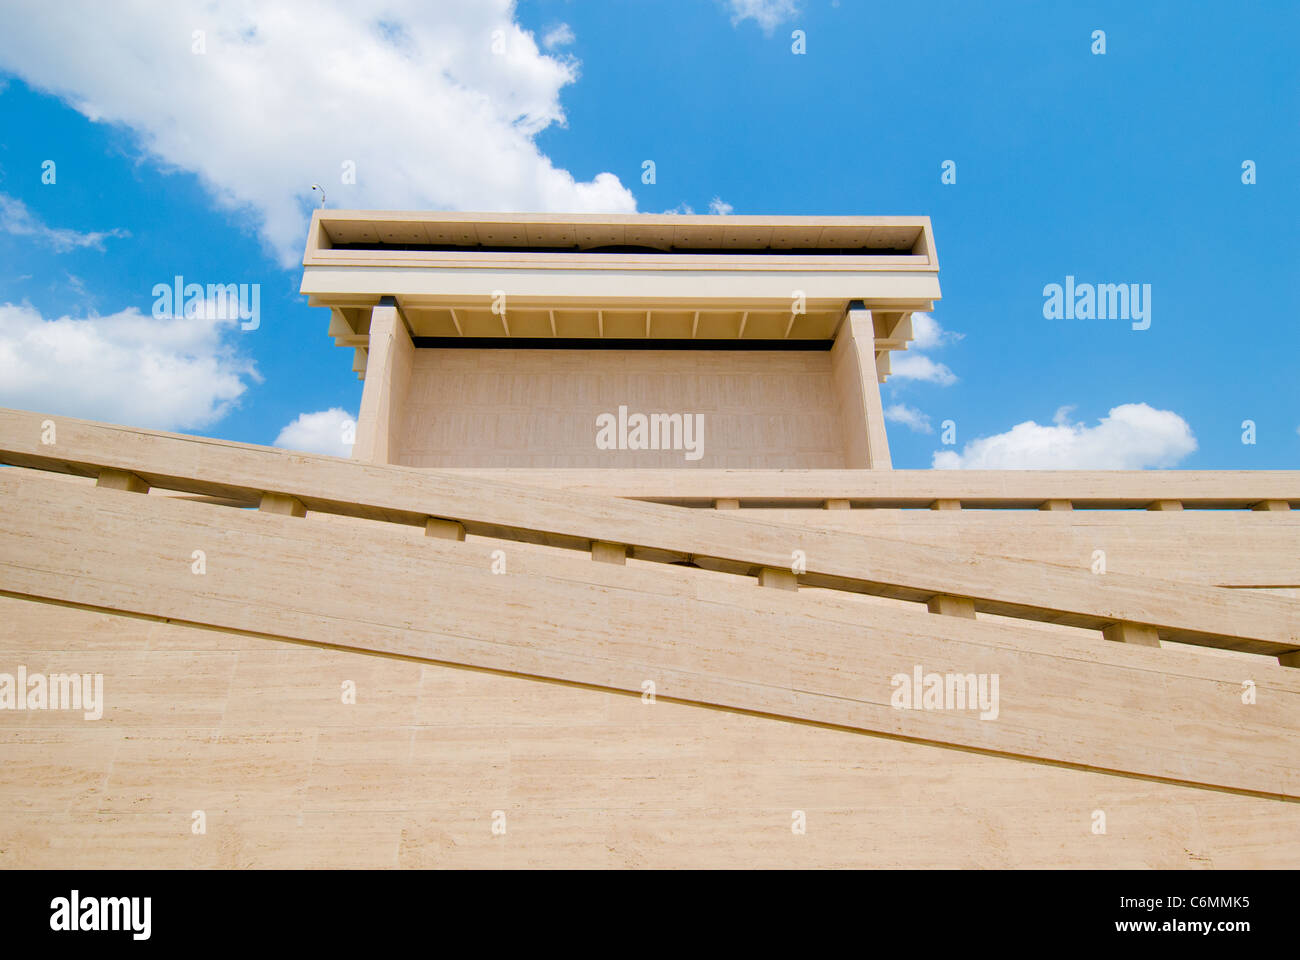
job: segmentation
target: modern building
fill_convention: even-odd
[[[11,410],[1,412],[0,537],[0,866],[1280,867],[1300,859],[1300,472],[892,470],[879,386],[912,336],[911,318],[940,300],[935,239],[928,218],[484,215],[319,210],[311,221],[301,286],[365,383],[351,460]]]
[[[879,217],[553,216],[382,214],[319,210],[312,223],[301,288],[313,305],[330,307],[334,343],[354,349],[354,370],[367,381],[354,455],[375,462],[434,467],[649,467],[682,465],[681,455],[660,450],[613,458],[594,445],[594,417],[620,405],[673,413],[688,409],[705,417],[711,428],[706,455],[689,462],[700,468],[889,468],[890,461],[877,381],[888,377],[890,351],[906,348],[912,311],[929,311],[939,296],[937,255],[928,218]]]

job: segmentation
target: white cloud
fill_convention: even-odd
[[[709,214],[725,216],[731,214],[735,207],[716,196],[709,202],[708,209]],[[689,203],[682,202],[677,207],[663,211],[663,215],[694,215],[695,211]]]
[[[636,200],[611,172],[580,183],[538,151],[533,137],[548,126],[565,123],[559,92],[577,79],[577,64],[541,54],[533,35],[513,22],[514,0],[478,0],[436,4],[415,0],[294,0],[273,4],[179,0],[159,5],[15,0],[5,6],[5,29],[0,32],[0,65],[40,89],[58,94],[91,120],[122,125],[137,133],[142,148],[167,167],[194,172],[222,208],[253,214],[265,242],[286,268],[298,262],[316,181],[325,186],[333,207],[521,211],[633,212]],[[346,161],[355,162],[355,185],[341,182]],[[195,30],[204,30],[205,53],[193,53]]]
[[[1051,426],[1026,421],[1001,434],[972,441],[961,452],[939,451],[933,455],[932,467],[943,469],[1141,469],[1173,466],[1197,449],[1197,443],[1189,425],[1175,412],[1155,409],[1144,403],[1117,405],[1093,427],[1068,422],[1068,408],[1059,409]]]
[[[903,424],[914,432],[933,433],[933,429],[929,417],[919,410],[902,403],[896,403],[885,408],[884,415],[887,421]]]
[[[777,26],[787,19],[799,13],[797,0],[727,0],[727,4],[732,14],[732,25],[737,25],[746,19],[753,19],[764,32],[770,35]]]
[[[202,317],[157,319],[132,308],[112,315],[46,320],[30,305],[0,304],[0,405],[156,429],[189,429],[203,427],[222,418],[248,387],[244,378],[259,379],[252,361],[240,357],[226,335],[238,329],[238,321]]]
[[[924,355],[910,352],[904,353],[895,352],[891,356],[891,378],[902,380],[915,380],[935,383],[946,387],[959,380],[946,364],[936,362]]]
[[[568,23],[559,23],[544,34],[542,43],[546,49],[551,50],[574,43],[576,39],[575,35]]]
[[[928,313],[916,312],[911,315],[913,336],[907,352],[896,352],[891,355],[891,380],[913,380],[948,386],[957,382],[958,378],[947,365],[933,360],[918,351],[938,349],[961,340],[965,335],[946,330]]]
[[[351,438],[355,437],[355,417],[340,408],[331,408],[325,411],[300,414],[296,419],[281,430],[274,442],[274,446],[300,451],[339,457],[350,457],[352,446]]]
[[[103,241],[109,237],[128,237],[130,232],[119,229],[97,232],[82,233],[71,229],[49,227],[32,214],[20,199],[0,193],[0,232],[31,238],[37,242],[50,247],[57,252],[66,252],[73,249],[90,247],[100,250],[104,249]]]
[[[926,350],[936,348],[963,339],[965,335],[946,330],[928,313],[916,312],[912,314],[913,337],[912,346],[919,350]]]

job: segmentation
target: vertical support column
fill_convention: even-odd
[[[719,498],[715,500],[715,509],[739,509],[739,499],[735,498]]]
[[[1063,499],[1052,499],[1043,502],[1038,509],[1042,511],[1073,511],[1073,504],[1071,500]]]
[[[1125,622],[1119,622],[1103,629],[1103,635],[1106,640],[1131,644],[1153,647],[1161,646],[1156,628],[1147,625]]]
[[[628,550],[627,545],[594,540],[590,548],[593,561],[626,565]]]
[[[1252,510],[1257,511],[1264,511],[1275,512],[1290,511],[1291,507],[1289,501],[1283,500],[1266,500],[1253,505]]]
[[[758,581],[760,586],[797,592],[798,584],[796,575],[791,570],[765,567],[758,572]]]
[[[428,517],[425,523],[425,535],[432,538],[459,541],[464,541],[466,534],[464,526],[456,521],[432,517]]]
[[[927,602],[927,608],[931,613],[970,619],[976,619],[976,613],[973,600],[969,598],[944,595],[936,595]]]
[[[303,503],[296,498],[289,495],[268,492],[261,495],[259,507],[260,511],[284,516],[301,517],[306,517],[306,509]]]
[[[96,487],[141,493],[148,493],[150,488],[148,484],[136,474],[116,469],[107,468],[99,471],[96,483]]]
[[[371,313],[365,381],[352,458],[371,463],[395,463],[397,455],[398,439],[405,414],[405,405],[414,358],[414,344],[394,298],[384,297]]]
[[[1158,500],[1148,504],[1147,511],[1183,511],[1183,505],[1180,500]]]
[[[931,613],[968,619],[977,619],[973,600],[970,598],[946,595],[934,595],[927,603],[927,608]],[[929,509],[940,511],[960,511],[962,507],[961,501],[957,499],[937,499],[931,503]]]
[[[871,312],[865,308],[862,301],[852,301],[837,333],[831,353],[832,383],[840,418],[847,468],[892,469],[888,446],[875,357],[875,335]]]

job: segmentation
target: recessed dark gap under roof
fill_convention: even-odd
[[[357,242],[353,243],[335,243],[327,249],[343,251],[414,251],[431,252],[597,254],[663,254],[709,256],[765,255],[778,256],[912,256],[913,250],[872,247],[831,248],[744,248],[740,247],[718,248],[682,247],[671,246],[663,248],[637,245],[623,245],[592,247],[583,247],[576,245],[551,247],[539,246],[458,245],[418,243]]]
[[[784,340],[598,338],[429,337],[412,337],[415,348],[539,349],[608,350],[706,350],[829,351],[835,342],[830,339]]]

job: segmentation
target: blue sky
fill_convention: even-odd
[[[943,334],[914,352],[931,360],[883,386],[884,403],[913,419],[889,425],[895,467],[929,467],[940,444],[940,422],[955,420],[963,466],[1016,444],[1061,440],[1087,466],[1113,443],[1130,451],[1119,465],[1206,468],[1300,467],[1296,267],[1300,260],[1300,94],[1294,52],[1300,9],[1295,3],[872,3],[847,0],[524,0],[487,0],[424,20],[421,4],[303,8],[303,47],[390,51],[398,66],[329,67],[342,95],[299,97],[312,55],[274,25],[187,11],[136,22],[125,12],[17,10],[0,55],[0,372],[0,404],[271,444],[301,413],[360,406],[351,355],[324,336],[328,317],[296,293],[310,183],[326,183],[331,205],[418,208],[708,210],[715,197],[736,214],[927,214],[935,224],[944,296],[932,315]],[[178,274],[202,282],[261,283],[261,325],[251,332],[221,325],[196,333],[148,328],[153,286]],[[1135,332],[1126,320],[1045,320],[1042,288],[1069,275],[1082,281],[1151,284],[1151,328]],[[1168,416],[1099,423],[1114,408],[1141,403],[1181,420],[1196,440],[1192,451]],[[507,27],[508,64],[485,53],[486,7]],[[75,361],[32,347],[66,317],[58,334],[90,354]],[[340,184],[338,157],[360,156],[357,187]],[[141,363],[156,374],[144,396],[124,399]],[[205,54],[191,50],[194,23],[208,31]],[[806,54],[791,53],[791,31],[806,32]],[[1092,31],[1105,30],[1106,54],[1092,54]],[[641,183],[643,160],[656,161],[656,183]],[[1256,444],[1242,443],[1242,420],[1256,422]],[[56,183],[41,183],[44,161],[56,161]],[[956,163],[956,184],[940,182],[945,160]],[[1245,160],[1255,162],[1257,183],[1242,184]],[[1032,420],[1040,435],[1008,433]]]

